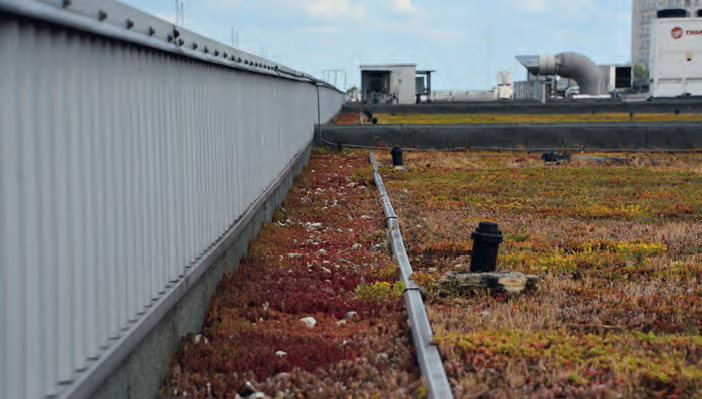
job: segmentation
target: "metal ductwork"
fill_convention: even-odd
[[[600,89],[603,78],[601,73],[596,64],[588,57],[579,53],[569,52],[547,55],[517,56],[516,58],[528,71],[534,75],[556,75],[567,78],[571,78],[578,82],[580,90],[580,94],[593,95],[603,94]]]

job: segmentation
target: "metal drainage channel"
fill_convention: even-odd
[[[454,397],[437,347],[431,343],[432,339],[432,332],[429,320],[423,302],[421,288],[409,278],[413,272],[405,248],[401,234],[397,216],[394,211],[381,176],[378,171],[378,167],[372,149],[369,156],[369,161],[373,166],[375,183],[381,195],[384,211],[387,218],[387,225],[391,235],[391,246],[393,253],[397,258],[400,270],[400,278],[406,287],[404,295],[416,354],[421,373],[425,379],[429,393],[429,397],[437,399],[448,399]]]

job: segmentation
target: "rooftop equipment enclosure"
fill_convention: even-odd
[[[562,77],[575,79],[579,86],[580,94],[589,95],[599,95],[608,93],[602,87],[602,82],[607,81],[607,76],[603,76],[602,72],[595,63],[591,59],[584,55],[572,52],[565,52],[558,54],[549,54],[521,56],[516,56],[516,58],[532,75],[543,76],[557,75]]]
[[[651,63],[652,69],[651,96],[656,97],[702,96],[702,18],[666,18],[655,20],[654,25],[652,43],[653,49]]]
[[[361,66],[361,89],[362,99],[363,103],[384,104],[396,103],[403,104],[411,104],[415,102],[416,80],[416,65],[412,64],[400,64],[396,65],[379,65]]]

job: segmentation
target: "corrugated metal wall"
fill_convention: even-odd
[[[534,80],[536,81],[524,81],[514,82],[513,100],[537,100],[541,101],[543,98],[545,88],[543,82]]]
[[[118,344],[126,329],[140,319],[171,284],[184,277],[202,253],[224,234],[285,167],[296,154],[310,143],[318,116],[317,88],[311,84],[240,71],[113,40],[0,14],[0,342],[0,398],[38,398],[61,393],[60,384],[69,384],[108,348]],[[330,119],[342,105],[343,94],[321,87],[321,119]]]

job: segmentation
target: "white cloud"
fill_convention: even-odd
[[[531,13],[543,13],[547,11],[555,11],[560,10],[561,13],[565,10],[566,13],[581,12],[585,8],[592,6],[592,0],[569,0],[565,2],[562,0],[518,0],[516,3],[517,7],[522,10]]]
[[[412,4],[412,0],[393,0],[395,10],[404,13],[410,14],[414,13],[418,11],[418,8]]]
[[[350,0],[312,0],[307,6],[307,10],[310,15],[314,17],[327,18],[333,18],[346,16],[355,19],[361,19],[365,14],[366,9],[365,4],[358,2],[353,2]]]

